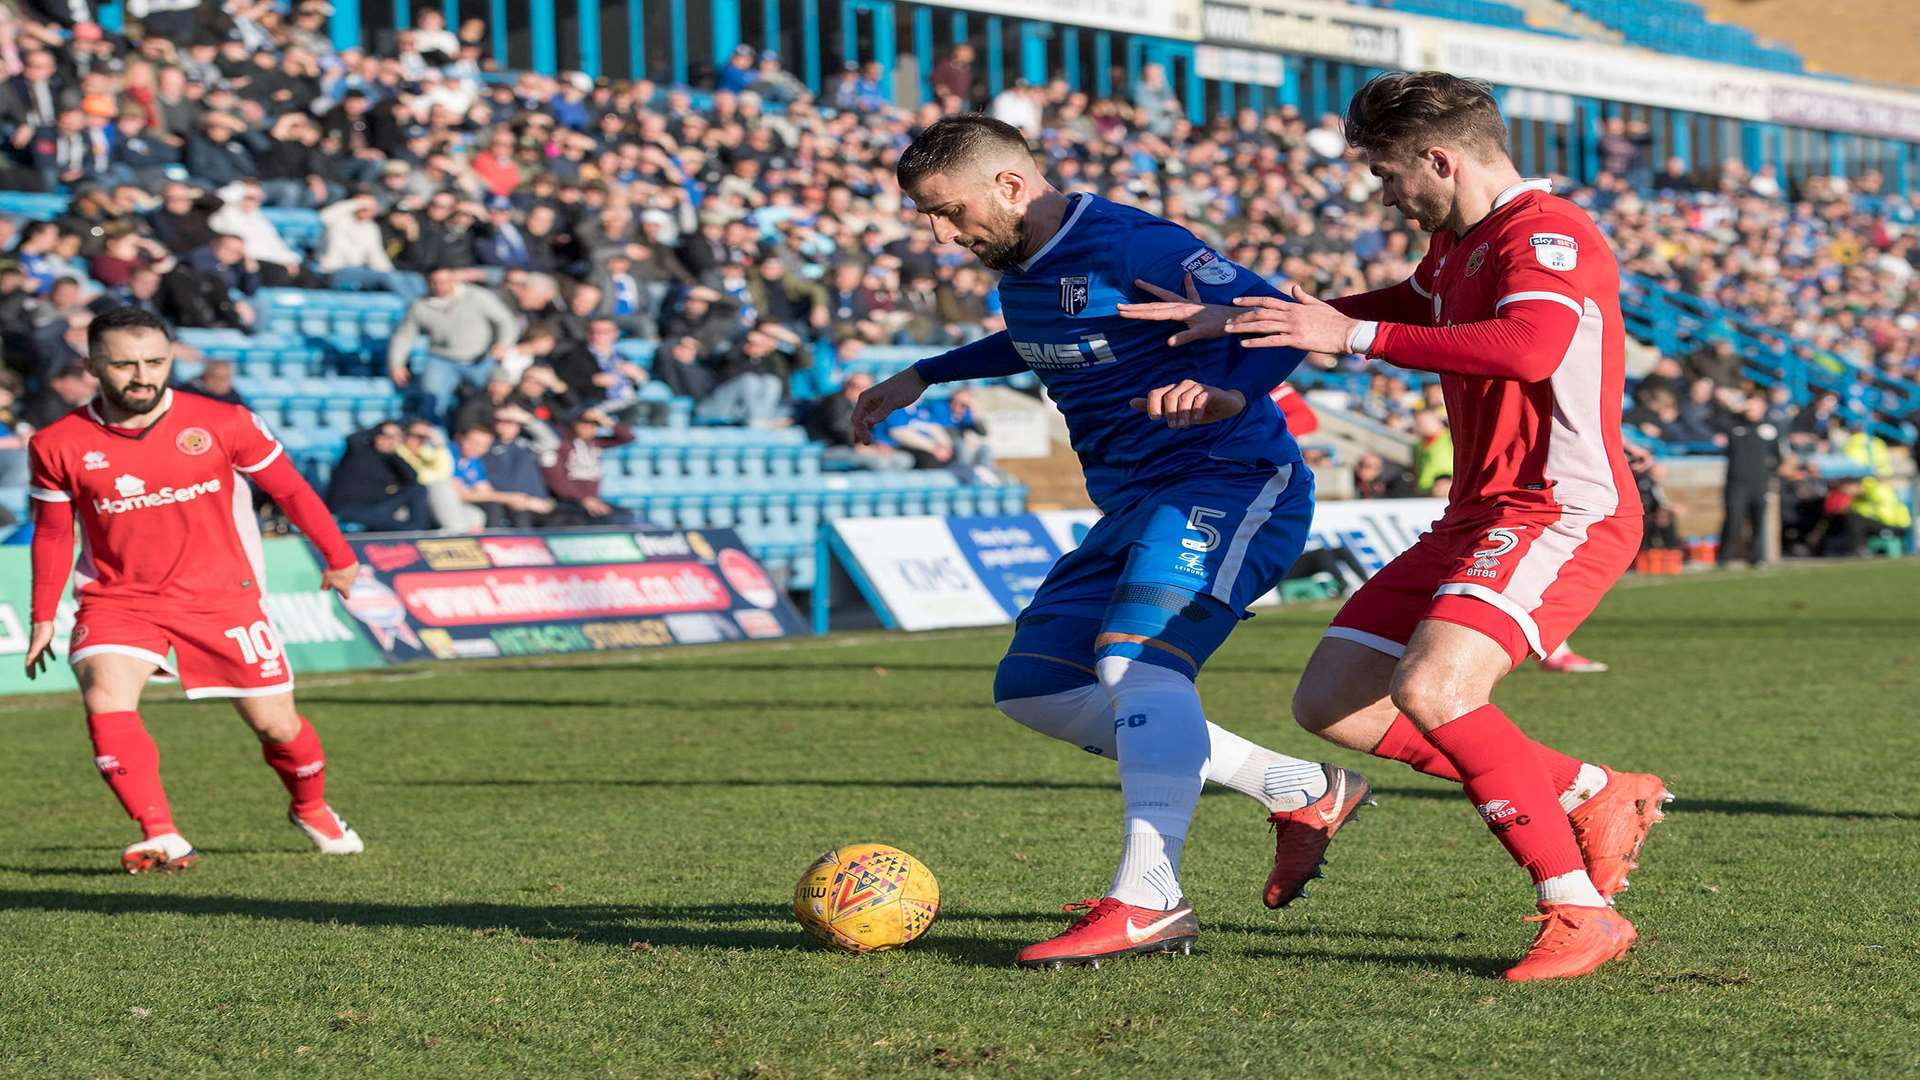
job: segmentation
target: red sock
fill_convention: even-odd
[[[1400,761],[1423,773],[1443,779],[1459,782],[1461,777],[1451,761],[1403,714],[1396,713],[1394,720],[1380,742],[1371,752],[1375,756]],[[1543,744],[1528,739],[1546,771],[1556,794],[1565,790],[1576,781],[1582,762]]]
[[[159,752],[136,711],[89,714],[88,729],[95,752],[95,763],[104,779],[129,816],[141,825],[144,839],[176,831],[159,773]]]
[[[1462,779],[1453,764],[1405,714],[1396,713],[1392,723],[1379,743],[1371,752],[1375,756],[1400,761],[1425,774],[1458,783]]]
[[[278,774],[291,796],[295,813],[317,811],[324,803],[324,758],[321,744],[316,732],[302,715],[299,730],[291,741],[284,743],[262,741],[263,758]]]
[[[1537,882],[1585,869],[1584,861],[1542,761],[1531,749],[1532,744],[1496,705],[1487,704],[1428,732],[1428,737],[1462,774],[1464,790],[1507,851]]]

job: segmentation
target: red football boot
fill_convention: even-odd
[[[1264,903],[1270,908],[1280,908],[1305,895],[1308,881],[1320,876],[1325,853],[1335,833],[1365,805],[1374,805],[1368,781],[1358,772],[1326,764],[1328,787],[1322,797],[1300,810],[1275,812],[1268,817],[1276,835],[1274,863],[1264,889]]]
[[[1617,772],[1602,766],[1608,781],[1600,791],[1567,815],[1596,890],[1609,899],[1627,887],[1627,874],[1638,866],[1637,857],[1652,826],[1664,819],[1663,805],[1674,801],[1661,779],[1655,775]]]
[[[1538,935],[1525,957],[1503,975],[1506,981],[1526,981],[1576,977],[1590,973],[1605,963],[1626,953],[1636,940],[1637,932],[1632,923],[1610,907],[1594,907],[1565,904],[1540,904],[1541,914],[1527,919],[1543,923]]]
[[[1067,930],[1054,937],[1021,950],[1016,959],[1021,967],[1054,969],[1066,965],[1085,965],[1097,968],[1102,961],[1136,954],[1157,953],[1189,954],[1199,928],[1191,907],[1182,899],[1172,911],[1138,907],[1107,897],[1070,902],[1062,907],[1067,913],[1084,912]]]

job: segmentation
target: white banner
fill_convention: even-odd
[[[1039,20],[1192,41],[1199,36],[1198,0],[963,0],[931,0],[943,6],[958,7],[970,13],[998,14],[1029,20]]]
[[[1198,36],[1207,43],[1244,48],[1203,49],[1195,58],[1203,77],[1275,86],[1270,65],[1256,59],[1262,54],[1324,56],[1380,68],[1435,69],[1483,79],[1510,90],[1536,91],[1690,111],[1708,115],[1920,141],[1920,93],[1763,71],[1595,41],[1579,41],[1311,0],[1206,0],[1200,10]],[[1570,120],[1572,102],[1541,97],[1510,101],[1513,114],[1539,119]]]
[[[851,572],[864,581],[898,630],[923,630],[1010,624],[1030,600],[1056,559],[1077,547],[1100,515],[1088,509],[990,517],[922,517],[837,520],[829,525],[852,557]],[[1440,498],[1329,502],[1318,505],[1306,547],[1342,547],[1350,551],[1369,576],[1415,541],[1446,508]],[[1256,604],[1278,602],[1271,593]]]
[[[1242,84],[1278,87],[1285,85],[1286,77],[1284,60],[1279,54],[1245,49],[1200,44],[1195,51],[1195,71],[1201,78],[1228,81]]]
[[[903,517],[899,518],[840,520],[830,524],[898,628],[909,631],[1002,624],[1011,620],[960,549],[948,519],[939,517]]]
[[[1288,0],[1228,0],[1204,3],[1202,18],[1202,38],[1207,41],[1256,46],[1284,53],[1325,56],[1377,67],[1399,68],[1406,53],[1407,28],[1390,16],[1343,4],[1329,4]]]
[[[1769,78],[1761,72],[1685,60],[1593,42],[1560,40],[1539,35],[1484,30],[1447,29],[1421,32],[1415,67],[1441,70],[1502,85],[1694,111],[1719,116],[1757,120],[1769,119]]]

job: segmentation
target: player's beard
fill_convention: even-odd
[[[985,268],[999,272],[1015,269],[1026,257],[1029,250],[1027,221],[1023,215],[1010,207],[996,208],[993,226],[997,235],[976,241],[971,247]]]
[[[139,384],[132,384],[118,391],[103,381],[100,385],[100,393],[115,409],[130,415],[143,415],[155,410],[164,396],[163,389],[156,387],[145,387]],[[135,389],[137,385],[141,388],[154,390],[151,396],[142,398],[129,398],[127,392]]]

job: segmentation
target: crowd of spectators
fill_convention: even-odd
[[[368,529],[601,519],[619,513],[597,497],[598,454],[684,397],[702,422],[805,427],[839,468],[981,468],[991,465],[972,402],[961,396],[898,415],[875,449],[852,447],[845,415],[860,384],[846,366],[875,345],[956,345],[1001,328],[993,280],[961,249],[937,247],[891,181],[890,162],[918,128],[943,113],[981,108],[1024,128],[1062,188],[1095,192],[1173,218],[1272,282],[1336,295],[1392,284],[1412,272],[1425,240],[1376,198],[1377,181],[1347,155],[1338,117],[1246,109],[1196,125],[1157,64],[1109,99],[1053,83],[987,92],[970,47],[958,46],[930,73],[936,100],[900,109],[877,65],[848,66],[815,98],[774,53],[741,48],[702,92],[648,82],[488,72],[481,19],[451,27],[425,8],[387,56],[332,47],[320,0],[300,0],[290,12],[250,0],[154,5],[132,37],[0,7],[0,134],[10,133],[0,186],[73,192],[69,209],[50,223],[0,218],[0,347],[17,379],[0,414],[17,436],[90,391],[77,365],[90,310],[133,302],[183,327],[254,328],[257,289],[291,286],[394,292],[410,304],[383,357],[411,417],[359,433],[334,476],[339,499]],[[1794,188],[1729,162],[1707,172],[1650,160],[1646,132],[1622,120],[1603,133],[1604,175],[1566,193],[1592,210],[1618,246],[1624,265],[1807,342],[1830,362],[1911,378],[1920,367],[1919,198],[1883,195],[1878,177],[1812,179]],[[1717,444],[1751,395],[1736,358],[1712,349],[1663,362],[1637,387],[1629,426],[1662,441]],[[1344,379],[1350,407],[1417,440],[1416,468],[1403,479],[1384,469],[1359,484],[1364,493],[1445,493],[1446,431],[1436,386],[1405,373],[1363,372],[1356,358],[1319,356],[1310,370]],[[1828,401],[1797,412],[1787,398],[1768,397],[1770,418],[1827,450],[1846,438]],[[269,207],[318,209],[324,239],[305,254],[276,229]]]

